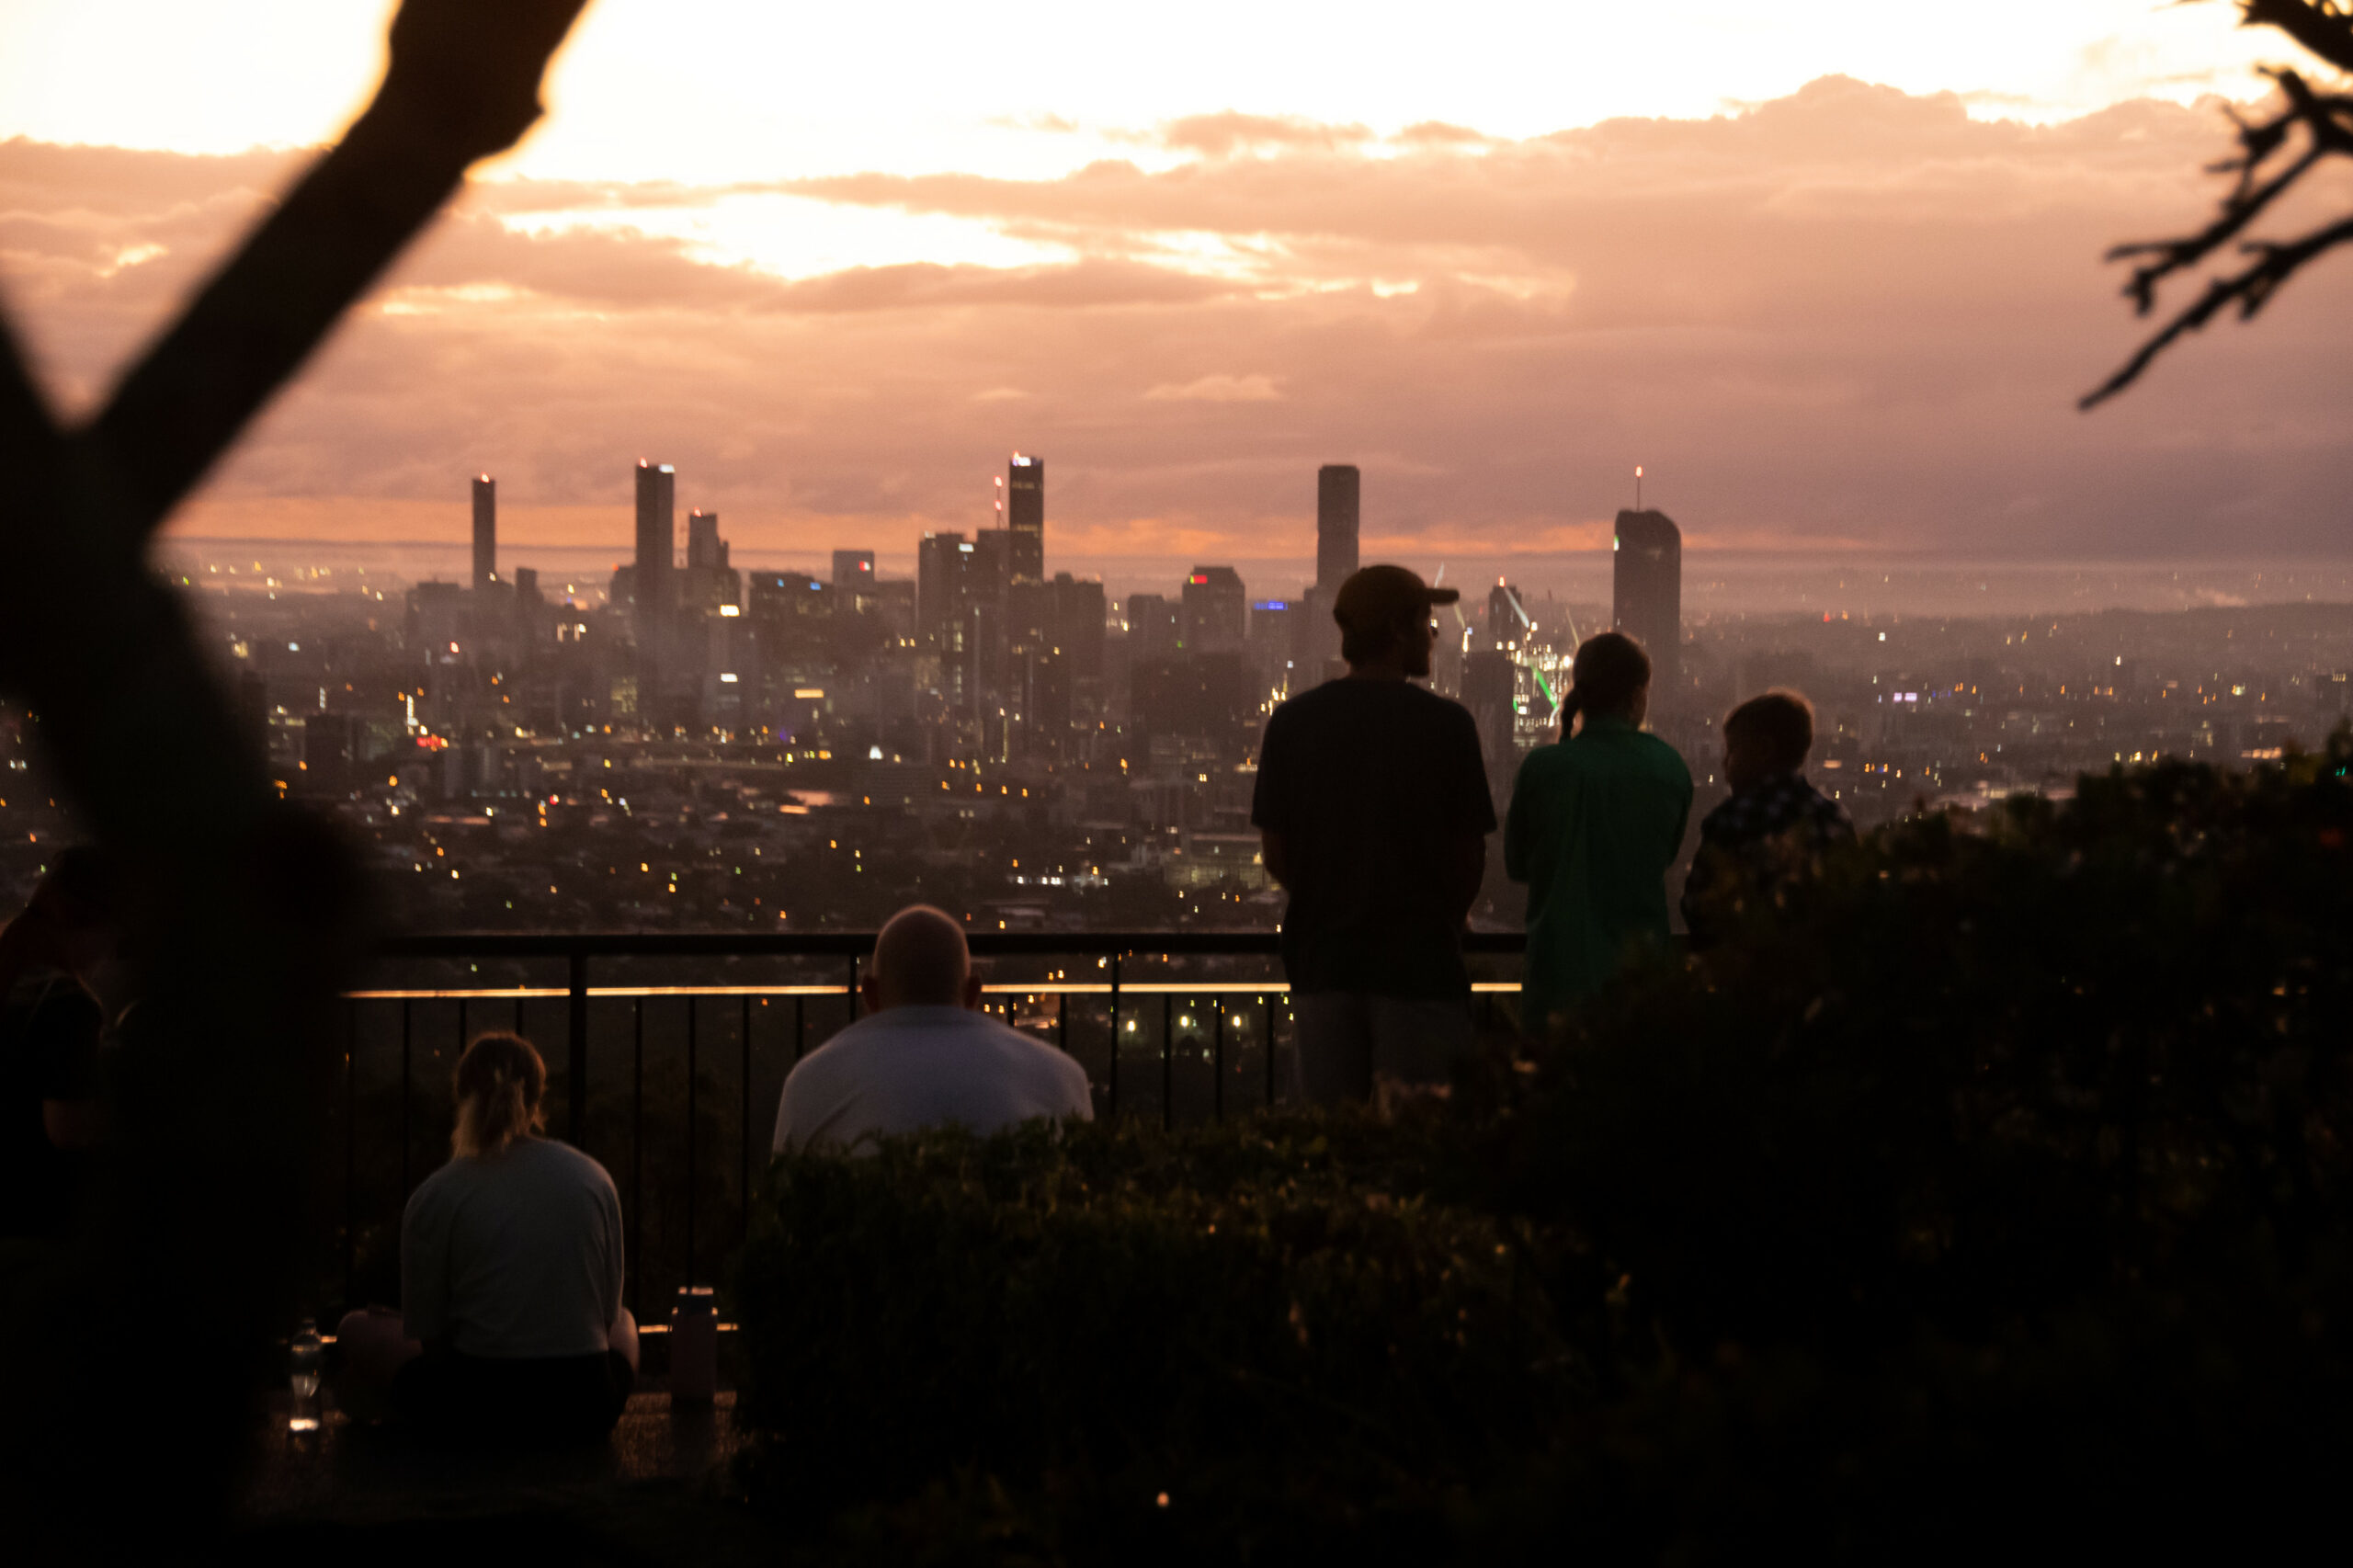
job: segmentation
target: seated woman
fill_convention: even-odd
[[[454,1158],[419,1186],[405,1207],[402,1237],[403,1311],[353,1312],[341,1324],[338,1400],[356,1419],[385,1415],[435,1442],[534,1447],[600,1441],[611,1432],[633,1386],[638,1357],[636,1323],[621,1303],[623,1253],[620,1209],[613,1183],[598,1163],[566,1144],[540,1136],[545,1065],[532,1045],[512,1034],[492,1033],[474,1040],[457,1064]]]

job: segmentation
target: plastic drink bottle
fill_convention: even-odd
[[[313,1319],[303,1317],[290,1346],[290,1384],[292,1395],[292,1409],[289,1426],[295,1431],[315,1431],[319,1426],[319,1392],[324,1355],[322,1338]]]

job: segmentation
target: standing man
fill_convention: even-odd
[[[1370,1097],[1375,1068],[1413,1081],[1435,1081],[1474,1037],[1460,935],[1484,873],[1484,837],[1496,827],[1475,725],[1467,710],[1411,683],[1430,674],[1434,606],[1456,601],[1456,590],[1431,588],[1407,568],[1385,564],[1362,568],[1341,584],[1332,605],[1349,673],[1281,704],[1266,725],[1253,810],[1268,873],[1290,893],[1280,947],[1298,1022],[1301,1090],[1314,1104]]]

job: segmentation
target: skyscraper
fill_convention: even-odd
[[[1158,594],[1133,594],[1127,600],[1128,649],[1131,658],[1139,659],[1169,655],[1176,652],[1178,642],[1178,606]]]
[[[1293,643],[1296,633],[1297,605],[1281,599],[1261,599],[1249,602],[1248,643],[1261,688],[1288,693],[1293,665]]]
[[[742,604],[742,575],[732,568],[730,545],[718,532],[718,514],[698,509],[688,514],[687,565],[674,572],[671,611],[681,630],[682,645],[693,646],[695,640],[685,632],[697,618],[716,612],[724,614],[726,606]]]
[[[1013,537],[1007,528],[983,528],[975,530],[972,544],[967,592],[974,604],[997,604],[1002,601],[1006,585],[1012,580]]]
[[[1043,462],[1041,458],[1017,453],[1011,456],[1007,476],[1006,526],[1010,535],[1006,565],[1008,581],[1016,583],[1038,583],[1045,581],[1044,563]]]
[[[1330,613],[1340,585],[1358,568],[1360,472],[1354,465],[1333,465],[1319,469],[1317,489],[1317,564],[1315,579],[1298,603],[1294,637],[1293,680],[1302,690],[1339,671],[1340,635]]]
[[[714,513],[698,509],[690,512],[688,519],[688,538],[687,562],[688,568],[719,569],[728,566],[727,546],[718,534],[718,516]]]
[[[546,605],[540,589],[537,570],[529,567],[517,567],[512,574],[513,595],[512,634],[515,643],[529,657],[536,643],[540,641],[546,619]]]
[[[1083,676],[1099,676],[1104,654],[1106,622],[1106,597],[1103,584],[1097,579],[1075,579],[1068,573],[1057,573],[1050,586],[1050,642],[1058,654],[1073,663]]]
[[[1322,604],[1328,608],[1340,584],[1359,567],[1358,530],[1359,527],[1360,472],[1355,465],[1325,465],[1319,470],[1317,508],[1317,570],[1315,582]]]
[[[1182,589],[1181,642],[1186,653],[1232,652],[1245,647],[1247,634],[1247,599],[1244,583],[1231,566],[1195,565]]]
[[[669,465],[641,461],[636,468],[636,529],[632,595],[632,627],[637,647],[636,713],[641,728],[659,728],[667,722],[671,707],[666,687],[672,665],[674,613],[675,470]]]
[[[481,474],[472,483],[472,586],[478,592],[486,589],[495,578],[495,482],[490,475]]]
[[[675,538],[675,472],[671,465],[641,461],[636,468],[636,525],[633,587],[638,631],[642,643],[649,630],[656,631],[667,622],[667,608],[674,596],[673,582]]]
[[[1039,715],[1050,744],[1068,744],[1070,726],[1090,724],[1104,712],[1107,603],[1104,586],[1098,579],[1074,579],[1070,573],[1057,573],[1047,587],[1048,616],[1047,650],[1059,700]]]
[[[1620,510],[1617,515],[1613,544],[1613,626],[1642,644],[1653,664],[1652,699],[1654,710],[1671,705],[1680,692],[1680,535],[1678,527],[1662,511]]]
[[[870,550],[837,550],[832,552],[832,583],[837,605],[847,608],[871,590],[875,581],[874,552]]]
[[[1485,631],[1490,647],[1516,656],[1521,652],[1524,641],[1525,612],[1518,589],[1500,580],[1489,592],[1486,608]]]
[[[959,532],[926,534],[918,546],[917,617],[918,635],[927,643],[936,643],[956,619],[965,601],[973,546]]]

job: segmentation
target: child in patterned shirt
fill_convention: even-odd
[[[1813,737],[1813,710],[1802,694],[1778,688],[1738,705],[1723,722],[1724,770],[1733,795],[1706,817],[1681,903],[1695,949],[1713,944],[1735,926],[1755,899],[1778,903],[1783,889],[1811,872],[1824,848],[1854,839],[1853,824],[1843,808],[1813,787],[1802,775]]]

